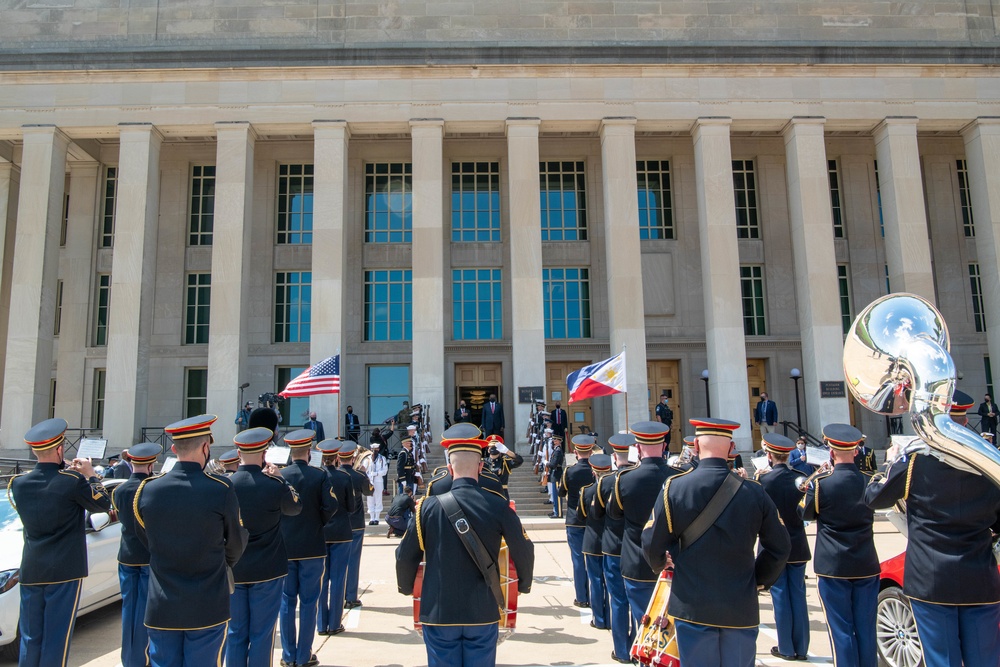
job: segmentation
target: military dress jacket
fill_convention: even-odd
[[[618,476],[622,471],[631,468],[631,463],[628,467],[624,467],[601,478],[593,505],[588,511],[594,512],[595,518],[604,517],[604,529],[602,535],[602,549],[603,555],[620,556],[621,552],[624,529],[624,518],[620,516],[614,517],[607,513],[607,506],[614,498],[614,491]]]
[[[235,583],[249,584],[266,582],[286,575],[288,571],[288,560],[280,525],[284,516],[293,516],[302,512],[302,505],[297,493],[283,478],[278,478],[265,474],[259,465],[240,465],[238,469],[230,478],[238,498],[243,525],[249,533],[247,546],[242,556],[233,569]]]
[[[796,481],[802,476],[799,472],[790,468],[785,463],[778,463],[768,472],[760,476],[759,482],[775,505],[791,540],[791,550],[787,563],[792,564],[799,564],[807,562],[812,558],[803,520],[797,509],[804,494],[797,488]]]
[[[874,542],[873,531],[874,511],[865,505],[864,498],[865,490],[870,478],[862,473],[854,463],[837,463],[833,470],[816,478],[799,505],[798,511],[803,520],[815,520],[817,524],[815,553],[813,567],[816,575],[834,578],[865,578],[880,575],[880,565]]]
[[[327,552],[324,534],[324,527],[337,508],[337,500],[333,493],[326,471],[308,465],[308,461],[294,459],[291,464],[281,469],[281,475],[298,493],[303,508],[298,515],[286,517],[280,524],[288,560],[298,560],[325,557]]]
[[[991,548],[991,530],[1000,530],[1000,489],[984,476],[958,470],[929,455],[914,455],[893,463],[885,480],[872,483],[865,491],[865,504],[874,509],[889,508],[898,500],[906,500],[908,538],[904,576],[904,593],[911,598],[930,603],[958,605],[1000,603],[1000,575]]]
[[[511,451],[514,455],[513,459],[503,454],[494,461],[491,457],[487,457],[484,462],[484,470],[488,470],[494,474],[499,480],[503,488],[507,488],[512,470],[522,465],[524,461],[523,456]]]
[[[151,476],[145,473],[133,473],[129,479],[113,488],[111,494],[113,507],[117,512],[119,522],[121,526],[121,537],[118,556],[118,563],[129,566],[149,566],[149,550],[139,538],[135,531],[134,498],[139,486],[143,480]]]
[[[680,472],[669,466],[661,456],[643,458],[638,465],[622,470],[617,476],[614,489],[614,497],[606,504],[607,515],[614,520],[623,520],[624,524],[621,553],[621,571],[624,578],[639,581],[651,582],[657,579],[660,570],[654,571],[644,557],[642,547],[642,531],[649,518],[654,505],[661,496],[664,481]]]
[[[582,550],[583,554],[594,556],[603,556],[602,540],[605,526],[606,514],[598,514],[593,511],[598,491],[598,482],[596,481],[584,486],[580,493],[579,513],[585,522],[585,529]]]
[[[567,497],[567,504],[565,512],[565,523],[566,527],[582,528],[586,527],[586,518],[579,513],[580,492],[583,487],[594,482],[594,474],[588,459],[582,459],[564,470],[559,491],[560,496]]]
[[[420,616],[421,623],[428,625],[485,625],[497,623],[500,617],[499,608],[489,586],[450,522],[437,497],[422,498],[396,552],[396,573],[399,593],[411,595],[418,566],[425,560]],[[519,594],[527,594],[531,589],[534,560],[533,545],[525,534],[519,518],[504,499],[481,489],[475,479],[461,478],[453,481],[451,491],[462,509],[471,528],[475,531],[489,554],[498,556],[502,538],[506,541],[510,557],[517,567]]]
[[[356,513],[358,508],[362,503],[355,489],[353,476],[345,470],[332,466],[326,466],[325,469],[329,477],[330,484],[339,506],[324,526],[324,539],[327,544],[351,542],[352,538],[351,516]]]
[[[409,450],[403,449],[397,454],[397,479],[411,485],[415,484],[416,462],[413,452]]]
[[[137,535],[148,547],[150,554],[149,577],[145,625],[153,629],[176,630],[198,630],[224,623],[230,619],[228,570],[239,561],[247,542],[247,532],[241,525],[238,499],[232,484],[227,477],[206,473],[198,462],[179,461],[168,473],[147,478],[139,486],[134,501]]]
[[[769,586],[776,580],[785,566],[791,547],[788,533],[782,525],[777,508],[759,483],[739,478],[740,488],[717,519],[698,540],[682,549],[679,540],[683,532],[705,508],[730,472],[724,459],[707,457],[696,469],[670,478],[654,506],[649,524],[642,532],[643,554],[657,573],[664,568],[668,550],[673,559],[674,569],[668,611],[671,616],[702,625],[727,628],[756,628],[759,623],[758,585]],[[760,550],[755,556],[755,545],[759,536]]]
[[[431,479],[429,481],[426,488],[425,496],[441,495],[451,490],[453,478],[446,466],[435,469]],[[480,474],[478,481],[481,488],[485,491],[495,494],[507,501],[508,499],[501,482],[491,471],[484,467]]]
[[[346,465],[342,464],[340,470],[348,474],[350,477],[355,496],[358,500],[363,496],[367,496],[372,494],[374,488],[366,475],[358,470],[354,469],[352,465]],[[366,525],[365,516],[365,503],[359,501],[353,512],[349,512],[348,514],[352,531],[364,530]]]
[[[21,562],[20,581],[21,585],[36,585],[58,583],[84,578],[88,575],[87,550],[85,532],[85,511],[98,513],[111,511],[111,497],[96,476],[89,480],[77,471],[62,468],[62,464],[38,462],[32,471],[12,477],[8,485],[8,497],[20,516],[23,527],[23,546]]]

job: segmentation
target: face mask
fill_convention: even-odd
[[[206,447],[206,450],[203,450],[204,454],[204,462],[202,466],[203,471],[204,470],[208,463],[211,457],[210,452],[210,448]]]

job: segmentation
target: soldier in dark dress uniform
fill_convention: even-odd
[[[610,606],[609,618],[613,643],[612,660],[623,663],[632,663],[628,656],[634,637],[634,628],[621,571],[621,553],[624,528],[624,518],[612,518],[606,511],[608,504],[613,501],[615,485],[619,474],[633,465],[628,461],[629,449],[637,443],[633,434],[617,434],[610,437],[608,441],[618,467],[615,472],[604,476],[598,483],[597,495],[592,506],[593,516],[604,518],[604,528],[602,536],[602,549],[605,584],[609,594]]]
[[[334,465],[326,465],[325,469],[328,475],[333,492],[338,502],[338,507],[323,529],[327,552],[325,572],[321,591],[317,630],[319,635],[336,635],[345,631],[342,621],[345,601],[347,574],[353,540],[350,516],[358,511],[361,501],[355,491],[352,476]],[[335,458],[341,447],[341,441],[328,439],[318,443],[317,448],[324,454],[324,460]]]
[[[387,513],[386,520],[389,527],[386,537],[401,536],[405,533],[409,521],[416,509],[412,489],[408,489],[405,493],[397,495],[393,500]]]
[[[596,513],[592,510],[597,494],[600,479],[611,470],[611,457],[604,454],[596,454],[588,458],[594,477],[592,481],[581,489],[578,509],[578,513],[586,522],[582,546],[582,550],[586,563],[586,568],[589,590],[589,599],[592,612],[591,626],[600,629],[610,629],[608,594],[604,574],[602,540],[604,528],[605,515]]]
[[[866,504],[874,509],[889,508],[898,500],[906,500],[908,536],[904,577],[904,592],[910,599],[927,667],[963,664],[967,667],[996,666],[1000,648],[1000,575],[991,548],[991,529],[1000,529],[1000,489],[984,476],[956,469],[929,455],[918,454],[896,459],[896,449],[893,445],[886,454],[891,466],[884,480],[873,482],[865,491]],[[974,405],[971,397],[956,389],[951,410],[952,418],[961,425],[967,425],[966,411]]]
[[[201,415],[174,423],[164,429],[173,442],[172,448],[178,461],[168,473],[143,480],[137,489],[134,502],[137,535],[150,552],[150,577],[145,623],[149,630],[151,664],[157,667],[168,666],[200,667],[220,663],[230,611],[231,568],[240,560],[247,542],[247,532],[241,525],[238,498],[228,477],[206,474],[204,469],[210,459],[211,426],[217,419],[215,415]]]
[[[667,479],[680,472],[669,466],[662,456],[668,427],[660,422],[646,421],[633,424],[630,429],[638,447],[640,460],[637,466],[624,470],[617,475],[613,498],[607,503],[606,511],[613,520],[624,520],[624,528],[621,555],[621,569],[633,622],[637,625],[644,614],[654,590],[659,571],[652,570],[642,554],[642,531]]]
[[[111,500],[88,459],[74,459],[68,466],[64,461],[64,433],[67,427],[66,420],[56,418],[43,421],[30,429],[23,438],[39,462],[32,471],[11,478],[7,488],[9,500],[20,516],[23,527],[23,546],[20,575],[20,664],[35,667],[66,666],[82,581],[88,574],[84,511],[107,512],[111,510]]]
[[[297,490],[303,510],[297,515],[287,517],[280,523],[288,560],[288,572],[284,581],[279,618],[282,649],[281,667],[311,667],[320,664],[311,650],[317,627],[318,605],[326,559],[324,527],[337,509],[337,502],[326,471],[309,466],[310,451],[315,436],[314,431],[303,429],[285,434],[284,441],[291,449],[291,463],[280,471],[283,478]],[[299,610],[296,626],[296,606]]]
[[[505,445],[501,436],[497,435],[491,435],[486,438],[490,444],[488,448],[488,456],[485,460],[484,471],[489,470],[500,480],[504,496],[509,500],[508,482],[512,470],[522,465],[524,461],[522,456],[512,451]]]
[[[829,448],[834,462],[833,470],[817,476],[808,488],[798,510],[803,519],[817,521],[814,570],[818,577],[818,588],[826,618],[834,655],[834,664],[873,667],[877,666],[876,619],[880,566],[873,535],[874,512],[864,504],[864,492],[870,478],[858,469],[855,453],[863,437],[860,431],[847,424],[829,424],[822,431]]]
[[[593,482],[593,473],[590,466],[589,457],[596,441],[593,436],[581,434],[573,437],[572,442],[577,459],[575,465],[564,468],[559,491],[560,497],[567,498],[565,529],[572,563],[575,594],[574,607],[590,608],[589,589],[586,561],[582,550],[586,521],[579,511],[580,492],[583,487]]]
[[[549,514],[549,518],[562,518],[561,494],[559,492],[559,487],[565,467],[565,459],[562,438],[553,434],[550,439],[551,445],[549,456],[545,463],[545,468],[548,478],[549,501],[552,505],[554,511]]]
[[[402,437],[401,444],[403,448],[397,455],[397,493],[402,492],[405,486],[416,486],[416,460],[413,451],[413,439],[411,435]]]
[[[471,557],[444,509],[438,495],[422,499],[397,551],[396,575],[399,593],[411,596],[418,567],[425,560],[420,617],[428,659],[428,667],[491,667],[496,664],[499,612],[498,603],[476,563]],[[444,444],[449,450],[449,465],[454,479],[450,493],[465,514],[467,524],[478,536],[488,554],[497,557],[502,539],[506,540],[510,556],[517,566],[519,594],[527,594],[531,589],[534,559],[533,546],[524,532],[518,517],[503,498],[481,491],[476,479],[482,466],[482,449],[487,442],[480,439],[448,438],[451,429],[443,434]]]
[[[151,475],[152,467],[162,450],[159,444],[145,442],[131,447],[128,454],[132,467],[132,474],[128,480],[112,489],[112,499],[121,527],[121,538],[118,556],[118,568],[122,602],[122,635],[121,658],[123,667],[146,667],[148,663],[148,631],[144,623],[145,612],[147,604],[150,556],[147,547],[139,539],[135,531],[134,498],[140,484]]]
[[[238,449],[234,448],[219,456],[217,460],[222,465],[224,470],[229,474],[235,473],[239,466],[240,458]],[[276,415],[273,423],[277,426]],[[272,410],[268,410],[272,415],[274,414]]]
[[[802,519],[797,510],[803,494],[798,488],[799,472],[787,467],[788,455],[795,449],[795,443],[785,436],[775,433],[765,433],[762,438],[762,444],[772,470],[760,476],[759,481],[777,509],[791,542],[791,551],[785,566],[770,588],[779,645],[771,649],[771,655],[788,660],[804,659],[808,656],[809,634],[809,622],[805,583],[805,569],[811,555]]]
[[[440,495],[449,491],[453,482],[451,473],[447,465],[434,469],[426,487],[425,496]],[[456,439],[464,439],[468,440],[481,439],[482,434],[479,428],[471,423],[465,422],[453,426],[445,431],[442,435],[443,443]],[[479,474],[478,481],[482,489],[495,494],[507,500],[501,480],[484,464]],[[445,452],[446,460],[449,455]]]
[[[349,514],[352,536],[351,552],[347,574],[345,597],[345,608],[351,609],[362,605],[358,594],[361,558],[365,527],[365,506],[364,502],[359,502],[355,511]],[[347,442],[339,449],[340,470],[346,473],[350,476],[355,495],[358,499],[373,494],[374,488],[366,475],[352,467],[357,448],[357,443]]]
[[[858,445],[854,461],[860,471],[869,475],[873,475],[877,470],[876,458],[874,450],[866,446],[865,441],[865,436],[863,434],[862,439]]]
[[[249,540],[243,555],[233,569],[235,588],[230,598],[231,619],[227,635],[226,662],[227,667],[267,667],[271,666],[275,627],[279,613],[284,579],[288,571],[288,561],[280,526],[283,516],[293,516],[301,513],[302,505],[297,493],[273,464],[264,465],[264,453],[271,443],[274,432],[259,426],[241,432],[233,439],[240,453],[241,465],[230,478],[239,500],[241,519],[249,534]]]
[[[690,419],[696,430],[695,443],[700,459],[699,466],[694,470],[669,478],[654,505],[651,521],[642,532],[643,553],[653,570],[658,571],[673,564],[674,570],[668,613],[675,618],[681,665],[748,667],[754,665],[759,621],[758,587],[772,585],[784,566],[791,548],[788,534],[773,503],[758,483],[740,478],[728,470],[727,457],[733,432],[739,427],[739,423],[718,419]],[[739,484],[735,494],[712,525],[693,544],[680,544],[683,533],[703,511],[720,487],[731,475]],[[760,550],[755,559],[754,547],[759,537]]]

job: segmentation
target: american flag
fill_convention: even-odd
[[[279,395],[283,397],[299,397],[330,393],[339,393],[340,387],[339,362],[339,355],[326,359],[305,370],[297,377],[291,381]]]

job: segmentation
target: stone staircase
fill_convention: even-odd
[[[552,506],[543,502],[548,499],[547,487],[540,486],[538,476],[533,473],[531,460],[526,460],[523,465],[512,471],[509,480],[508,489],[511,500],[515,502],[517,514],[522,518],[535,517],[547,517],[552,510]],[[541,489],[546,489],[545,493],[541,493]]]

